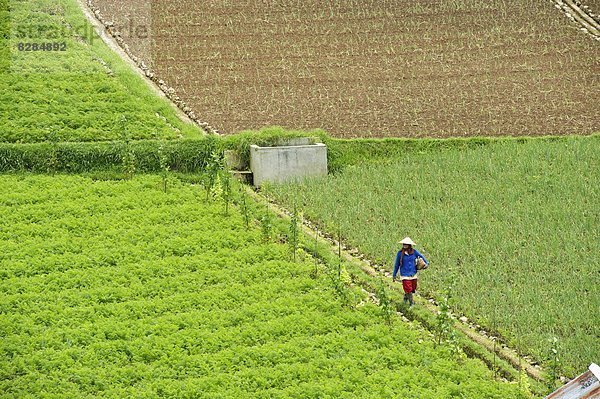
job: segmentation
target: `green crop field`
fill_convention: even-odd
[[[277,185],[266,188],[266,192],[288,207],[296,203],[308,218],[318,222],[335,235],[339,228],[344,239],[391,271],[399,240],[408,234],[432,263],[430,270],[423,272],[420,281],[422,293],[440,298],[451,284],[452,303],[456,311],[500,334],[514,347],[519,347],[544,362],[551,348],[548,339],[559,338],[560,367],[569,375],[575,375],[600,358],[600,257],[600,136],[553,140],[506,140],[476,148],[416,150],[404,153],[387,162],[367,162],[349,167],[332,176],[299,184]]]
[[[340,231],[345,240],[390,270],[398,240],[409,234],[433,264],[420,280],[421,292],[441,300],[450,291],[452,309],[502,337],[508,345],[535,357],[545,369],[545,387],[466,336],[442,310],[436,315],[418,304],[409,311],[389,282],[373,277],[283,218],[276,218],[261,201],[244,193],[224,167],[223,150],[235,150],[247,163],[250,144],[271,145],[306,133],[276,127],[224,137],[202,135],[201,128],[180,120],[174,106],[159,96],[93,30],[76,0],[0,0],[0,398],[388,398],[530,398],[559,384],[555,370],[571,377],[600,357],[600,259],[600,136],[556,139],[339,140],[318,129],[306,134],[327,143],[332,176],[303,183],[265,187],[265,191],[290,210],[297,209],[332,235]],[[154,36],[130,42],[132,53],[152,49],[156,63],[149,65],[195,107],[230,132],[264,125],[265,117],[325,127],[342,137],[378,133],[395,136],[403,125],[409,136],[498,134],[588,133],[596,127],[590,92],[596,83],[591,48],[552,7],[519,2],[516,13],[503,1],[498,9],[480,2],[390,3],[367,2],[361,7],[336,4],[327,15],[298,3],[275,18],[292,27],[293,42],[280,41],[275,26],[264,25],[263,5],[195,4],[191,2],[85,1],[105,5],[98,14],[152,29]],[[305,79],[321,68],[326,74],[310,81],[325,88],[305,97],[288,91],[294,86],[311,91]],[[264,71],[253,64],[259,60],[300,60],[301,68],[266,62]],[[401,87],[388,84],[392,73],[405,67]],[[558,367],[551,370],[546,356],[553,347],[558,350]],[[333,50],[323,69],[316,48]],[[223,41],[225,51],[213,51],[206,37]],[[427,31],[435,25],[445,32],[437,43]],[[266,82],[261,75],[267,70],[287,77]],[[308,16],[296,21],[295,6]],[[366,36],[346,34],[364,27]],[[314,108],[321,100],[337,105]],[[371,83],[348,88],[347,82]],[[454,124],[441,128],[451,114]],[[548,339],[558,337],[557,349]]]
[[[265,242],[256,221],[247,228],[241,211],[234,206],[226,216],[223,205],[216,200],[207,202],[202,188],[171,179],[167,194],[161,190],[161,176],[148,175],[122,181],[102,181],[75,175],[0,175],[0,331],[0,398],[137,398],[365,398],[404,397],[521,398],[517,385],[494,380],[490,371],[478,360],[466,359],[459,363],[445,347],[435,347],[431,336],[417,325],[395,319],[388,328],[374,304],[344,306],[323,275],[312,278],[313,261],[307,257],[296,263],[290,261],[289,247],[276,240]]]
[[[4,1],[0,2],[0,142],[72,141],[99,141],[103,140],[196,137],[200,134],[200,129],[178,119],[171,105],[150,91],[142,80],[115,54],[107,47],[89,24],[74,0]]]

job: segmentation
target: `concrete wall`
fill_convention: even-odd
[[[314,144],[312,145],[266,147],[251,146],[250,166],[253,173],[253,179],[255,187],[260,187],[263,182],[284,182],[292,180],[298,180],[306,177],[321,176],[327,175],[327,149],[325,144]]]

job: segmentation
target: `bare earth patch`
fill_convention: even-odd
[[[116,0],[94,0],[94,4],[103,14],[104,20],[112,20],[121,27],[130,46],[195,112],[221,132],[228,133],[274,125],[303,129],[322,128],[339,137],[374,136],[438,137],[485,135],[540,135],[589,134],[600,130],[600,60],[597,56],[599,43],[581,31],[553,6],[552,2],[533,2],[526,0],[481,2],[473,0],[459,2],[431,1],[354,1],[327,5],[314,1],[300,3],[280,0],[264,5],[254,1],[228,2],[204,1],[133,1],[125,8]],[[593,9],[596,1],[587,1]]]

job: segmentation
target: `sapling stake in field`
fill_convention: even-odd
[[[333,176],[296,185],[275,185],[264,188],[279,201],[288,205],[296,201],[306,216],[334,235],[341,224],[342,236],[379,264],[385,264],[391,270],[398,239],[408,235],[415,239],[432,266],[422,276],[419,283],[423,293],[442,299],[449,270],[454,269],[452,297],[458,311],[504,337],[510,344],[546,363],[553,337],[560,341],[560,371],[572,377],[600,357],[600,274],[600,167],[600,138],[588,137],[551,140],[508,140],[469,149],[434,149],[401,153],[389,162],[365,163],[349,167]]]

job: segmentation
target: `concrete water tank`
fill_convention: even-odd
[[[256,145],[251,145],[250,150],[250,167],[253,174],[253,183],[256,187],[260,187],[264,182],[270,182],[279,183],[298,180],[308,177],[326,176],[328,171],[327,166],[327,148],[325,144],[317,143],[318,144],[288,145],[268,147],[260,147]]]

